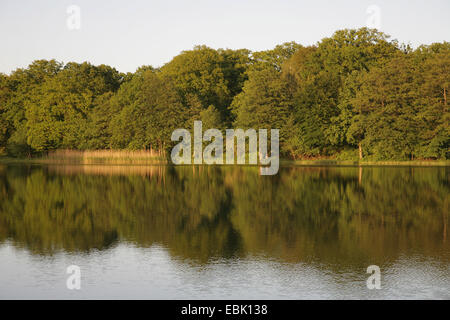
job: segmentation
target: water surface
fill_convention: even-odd
[[[448,235],[450,167],[282,167],[277,176],[260,176],[257,168],[245,167],[91,166],[50,166],[10,165],[0,167],[0,298],[123,298],[152,299],[335,299],[423,298],[450,299],[450,243]],[[368,265],[379,265],[382,275],[381,290],[368,290],[366,284]],[[81,290],[68,290],[66,268],[70,265],[79,265],[82,273]]]

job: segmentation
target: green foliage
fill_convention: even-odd
[[[249,52],[246,50],[233,51],[229,50],[216,50],[203,46],[198,46],[190,51],[184,51],[170,62],[163,66],[161,70],[164,75],[170,77],[173,81],[175,87],[181,95],[183,103],[188,106],[190,101],[194,97],[200,101],[201,109],[207,109],[210,105],[214,105],[220,113],[222,121],[226,123],[230,118],[229,110],[228,108],[235,94],[239,93],[243,84]]]
[[[289,115],[292,111],[292,93],[286,81],[282,81],[280,73],[272,68],[265,68],[267,69],[253,70],[249,71],[249,80],[246,81],[242,92],[233,99],[232,107],[235,118],[234,124],[236,127],[249,128],[282,128],[286,122]],[[282,129],[281,137],[287,135]]]
[[[235,96],[231,105],[234,122],[234,127],[259,129],[266,128],[275,128],[280,129],[280,135],[281,151],[287,153],[293,150],[283,145],[290,133],[286,125],[293,110],[293,95],[295,88],[292,87],[291,82],[286,79],[281,71],[283,65],[301,46],[295,43],[286,43],[271,50],[252,53],[252,62],[247,73],[249,79],[244,82],[242,92]]]
[[[119,105],[123,106],[117,115],[111,120],[111,147],[116,148],[126,148],[134,150],[139,149],[155,149],[160,150],[166,147],[165,145],[170,141],[170,137],[173,130],[179,127],[183,127],[188,111],[182,103],[182,99],[171,78],[157,71],[151,70],[147,70],[140,75],[134,78],[119,91],[116,98]]]
[[[294,57],[302,63],[297,63],[298,69],[294,67],[292,71],[299,86],[296,98],[296,113],[301,131],[305,155],[310,156],[328,155],[335,152],[335,148],[346,144],[343,139],[355,113],[350,111],[355,108],[350,105],[348,100],[354,95],[355,90],[349,78],[374,66],[380,64],[397,50],[396,43],[387,41],[388,36],[378,31],[364,28],[357,30],[339,30],[330,38],[325,38],[318,44],[316,49],[298,53],[301,57]]]
[[[89,116],[95,108],[95,99],[106,92],[114,92],[120,87],[121,76],[116,70],[106,66],[93,66],[87,63],[69,63],[54,76],[35,89],[31,98],[25,102],[25,106],[27,122],[27,141],[31,147],[38,151],[42,151],[63,148],[83,149],[90,144],[86,142],[86,135],[89,129]]]
[[[54,60],[36,60],[25,69],[17,69],[9,75],[0,74],[0,152],[22,157],[57,149],[154,149],[161,151],[171,146],[170,135],[175,128],[192,129],[194,120],[203,120],[205,129],[214,127],[221,129],[230,127],[280,129],[280,150],[283,156],[293,158],[348,157],[353,159],[356,149],[360,158],[370,160],[446,159],[450,157],[450,137],[448,101],[450,77],[450,43],[446,42],[421,46],[415,50],[390,40],[388,35],[376,30],[362,28],[340,30],[312,46],[304,47],[294,42],[284,43],[270,50],[255,52],[247,50],[213,49],[202,45],[181,53],[159,69],[144,65],[134,73],[122,74],[106,65],[94,66],[86,62],[62,64]]]
[[[199,115],[202,122],[203,131],[211,128],[215,128],[222,129],[222,125],[220,117],[220,113],[218,111],[215,107],[211,105],[206,110],[202,110]]]

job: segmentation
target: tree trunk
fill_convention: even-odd
[[[359,158],[361,161],[363,157],[362,150],[362,145],[360,141],[358,145],[359,149]]]
[[[447,99],[446,88],[444,88],[444,105],[447,106]]]

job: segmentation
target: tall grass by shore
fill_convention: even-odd
[[[156,164],[167,163],[167,161],[164,153],[151,150],[138,150],[134,151],[126,150],[88,150],[84,151],[72,150],[55,150],[38,160],[45,162],[60,163],[65,163],[98,164]]]

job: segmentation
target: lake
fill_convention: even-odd
[[[19,299],[112,299],[370,299],[450,299],[449,181],[450,167],[303,167],[299,166],[281,167],[276,176],[260,176],[257,167],[131,166],[83,165],[12,165],[0,165],[0,298]],[[67,266],[78,265],[81,273],[81,290],[69,290],[66,285],[68,277]],[[379,266],[381,273],[381,289],[367,289],[366,280],[372,275],[366,272],[369,265]]]

